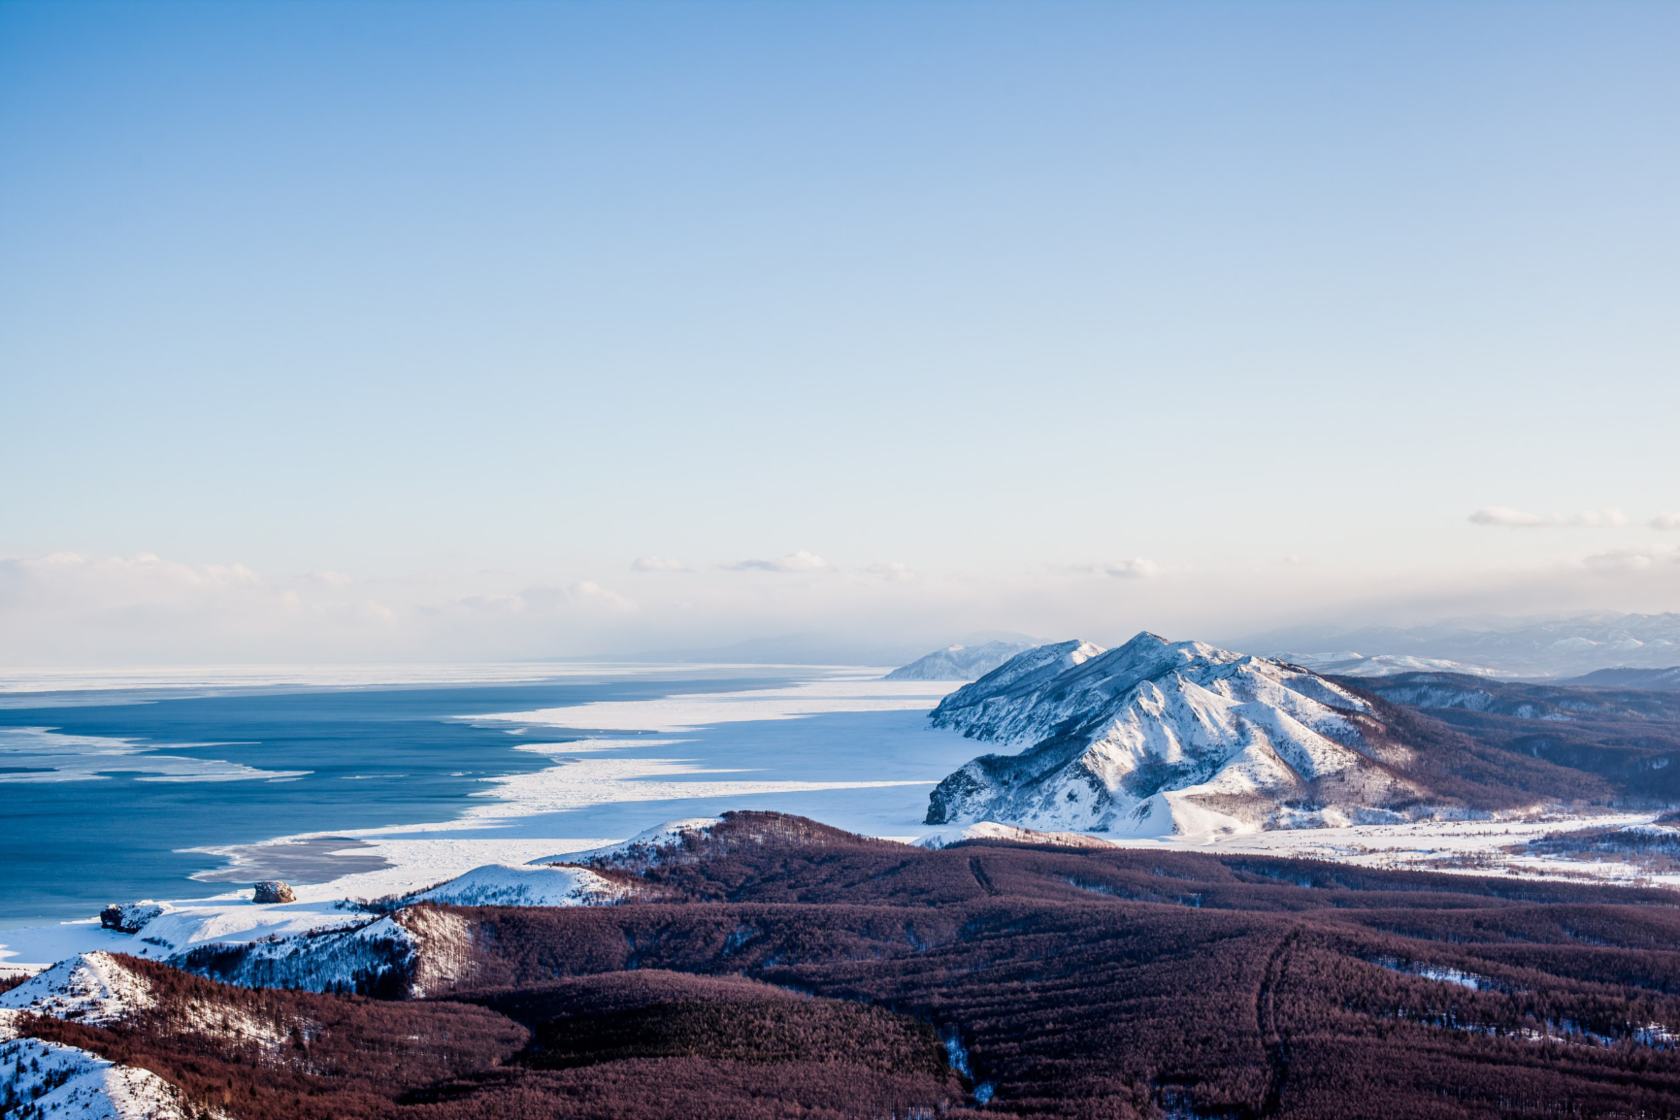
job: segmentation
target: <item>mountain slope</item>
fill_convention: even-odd
[[[885,680],[949,680],[972,681],[994,670],[1013,657],[1033,647],[1033,643],[1013,641],[992,641],[976,646],[953,645],[945,649],[936,651],[903,666],[886,675]]]
[[[1031,651],[946,698],[930,716],[931,724],[983,740],[1028,748],[1017,756],[984,755],[945,779],[932,794],[928,824],[991,819],[1040,828],[1144,834],[1261,827],[1295,822],[1302,810],[1334,805],[1351,812],[1415,798],[1422,791],[1396,774],[1407,753],[1380,734],[1364,697],[1304,669],[1195,642],[1174,643],[1145,632],[1112,651],[1073,641]]]
[[[1145,632],[1112,652],[1072,641],[1030,651],[947,697],[929,717],[932,725],[1020,751],[979,757],[947,777],[931,794],[927,824],[991,820],[1039,829],[1147,836],[1388,822],[1438,815],[1595,803],[1656,804],[1675,800],[1680,787],[1666,779],[1675,723],[1666,695],[1511,684],[1459,674],[1415,674],[1355,681],[1329,678],[1288,662],[1245,655],[1197,642],[1170,642]]]

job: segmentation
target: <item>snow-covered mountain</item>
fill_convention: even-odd
[[[1362,697],[1299,666],[1224,650],[1201,642],[1174,642],[1143,632],[1113,651],[1075,640],[1030,650],[947,697],[930,716],[931,725],[1023,751],[977,758],[943,780],[931,795],[927,824],[990,820],[1043,829],[1146,835],[1342,823],[1350,819],[1396,819],[1381,807],[1420,791],[1392,769],[1409,761],[1406,749],[1388,740]]]
[[[1030,641],[990,641],[977,646],[953,645],[926,655],[889,673],[884,680],[972,681],[994,670],[1013,657],[1035,646]]]

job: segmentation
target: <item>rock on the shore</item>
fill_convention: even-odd
[[[264,880],[254,884],[253,902],[259,904],[288,903],[295,901],[295,894],[286,882],[275,880]]]
[[[136,934],[148,922],[163,912],[163,907],[148,900],[123,904],[112,904],[102,910],[100,916],[102,927],[127,934]]]

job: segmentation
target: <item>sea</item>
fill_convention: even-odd
[[[108,902],[150,897],[182,900],[216,895],[251,876],[205,848],[249,844],[297,834],[455,819],[485,790],[485,780],[544,768],[551,761],[518,745],[574,741],[577,733],[537,725],[512,736],[506,724],[475,724],[474,715],[774,687],[792,676],[769,668],[567,676],[539,681],[328,687],[306,686],[82,689],[0,693],[0,928],[87,917]],[[294,857],[288,872],[295,882],[320,882],[381,865],[376,854],[360,867],[353,847],[313,865]]]

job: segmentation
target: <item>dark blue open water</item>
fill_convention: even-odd
[[[226,892],[228,882],[196,882],[188,876],[222,866],[217,856],[182,849],[257,842],[295,833],[354,829],[452,819],[465,809],[484,778],[539,769],[548,764],[542,757],[513,749],[520,742],[566,742],[566,734],[536,727],[516,738],[503,729],[476,727],[458,717],[695,692],[736,690],[775,682],[775,672],[753,672],[753,679],[736,677],[578,680],[546,683],[432,686],[177,697],[136,702],[119,694],[10,695],[0,713],[0,737],[17,728],[49,728],[61,734],[136,740],[160,745],[156,753],[188,759],[219,760],[270,771],[309,771],[299,778],[224,781],[168,780],[141,771],[146,754],[112,757],[98,779],[0,782],[0,927],[90,915],[106,902],[146,897],[191,898]],[[350,868],[320,874],[321,882]]]

